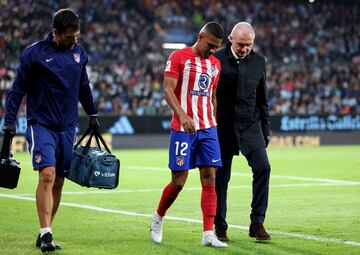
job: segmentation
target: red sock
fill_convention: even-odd
[[[215,185],[203,185],[202,187],[201,202],[201,207],[203,215],[203,229],[204,231],[213,230],[214,221],[216,213],[216,208],[217,200],[215,188]]]
[[[163,193],[158,206],[157,212],[162,218],[166,213],[167,209],[170,207],[177,197],[180,191],[177,191],[173,185],[174,184],[170,183],[164,188]]]

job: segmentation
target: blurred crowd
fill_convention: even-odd
[[[117,1],[113,0],[51,1],[0,0],[1,15],[0,20],[0,117],[3,112],[7,93],[15,76],[19,61],[19,52],[28,45],[45,37],[52,27],[51,21],[52,15],[57,9],[68,7],[76,10],[82,22],[82,26],[80,42],[84,45],[89,56],[88,72],[95,100],[101,114],[154,115],[169,115],[171,111],[164,101],[162,89],[163,71],[170,51],[162,48],[162,44],[173,30],[178,35],[183,32],[196,40],[196,33],[205,22],[216,19],[223,25],[227,35],[238,21],[246,21],[252,23],[256,31],[255,50],[267,58],[267,82],[271,114],[297,114],[301,115],[314,114],[360,114],[360,3],[356,1],[318,1],[312,2],[296,0],[291,1],[281,0],[268,1],[264,0],[243,1],[227,0],[220,1],[210,0],[181,1],[149,0]],[[19,113],[24,113],[26,109],[22,106]]]

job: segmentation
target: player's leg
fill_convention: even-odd
[[[216,197],[215,185],[216,167],[200,167],[200,178],[202,187],[201,200],[201,207],[203,215],[203,231],[213,231],[214,221],[216,213],[216,202],[217,204]]]
[[[29,144],[29,150],[31,154],[33,166],[34,169],[39,171],[39,175],[38,184],[36,192],[36,202],[38,215],[40,226],[40,236],[35,244],[43,251],[54,251],[55,246],[52,240],[51,222],[51,218],[53,206],[53,197],[52,190],[55,180],[56,173],[55,168],[56,163],[55,156],[56,140],[53,134],[53,132],[39,125],[30,125],[27,130],[27,140]]]
[[[52,225],[53,221],[60,203],[61,193],[62,187],[64,182],[64,178],[62,178],[56,177],[55,180],[52,191],[53,195],[53,206],[52,210],[51,217],[50,225]],[[41,244],[40,235],[40,233],[37,238],[36,245],[36,247],[40,248]],[[55,249],[61,249],[61,245],[55,242],[54,241]]]
[[[64,177],[60,177],[56,176],[52,191],[53,195],[53,206],[51,218],[51,225],[54,219],[60,204],[62,191],[63,186],[64,182]]]
[[[217,203],[217,207],[215,221],[215,228],[217,237],[221,241],[228,241],[227,232],[228,225],[226,221],[227,207],[227,196],[228,184],[230,180],[231,172],[231,168],[233,156],[232,154],[224,154],[222,153],[221,157],[223,166],[218,168],[216,175],[216,185]]]
[[[220,241],[216,237],[213,232],[214,221],[216,213],[216,198],[215,183],[216,173],[217,167],[205,166],[200,168],[200,176],[202,188],[201,199],[201,206],[203,217],[203,236],[201,244],[204,246],[210,246],[214,247],[219,248],[227,247],[227,244]]]
[[[216,205],[217,201],[215,187],[216,171],[219,166],[221,166],[221,158],[216,129],[215,127],[209,129],[198,131],[199,135],[199,141],[194,153],[196,167],[199,166],[200,172],[200,178],[202,187],[201,200],[201,207],[203,215],[203,236],[201,244],[205,246],[211,246],[219,248],[223,247],[227,247],[227,245],[217,239],[213,232],[214,222],[216,211]]]
[[[150,232],[150,237],[154,242],[159,243],[162,241],[162,230],[163,218],[165,215],[167,210],[172,204],[176,199],[178,195],[182,189],[186,181],[188,174],[188,170],[192,166],[191,161],[191,147],[195,136],[187,134],[188,133],[173,131],[173,129],[170,133],[169,154],[169,167],[171,170],[171,181],[164,189],[158,205],[157,209],[154,214],[151,225]]]
[[[180,171],[172,171],[172,179],[170,183],[164,188],[160,201],[156,210],[153,217],[150,229],[150,237],[154,242],[159,243],[162,241],[162,229],[163,219],[165,215],[167,210],[173,203],[182,189],[186,181],[188,174],[188,170],[184,170]]]
[[[65,176],[68,174],[71,164],[73,148],[76,138],[76,131],[75,129],[76,128],[61,132],[56,132],[57,139],[56,162],[56,177],[52,191],[53,195],[53,208],[51,222],[52,223],[58,209],[61,199],[63,185]]]
[[[270,240],[270,235],[266,231],[263,225],[268,204],[269,186],[270,170],[270,166],[269,162],[265,148],[260,148],[246,155],[246,157],[248,164],[252,169],[253,175],[253,197],[251,205],[252,210],[250,215],[251,223],[249,229],[249,236],[254,237],[258,240]]]
[[[55,167],[45,167],[39,170],[39,179],[37,188],[36,193],[36,202],[39,219],[41,229],[42,228],[51,228],[51,219],[53,207],[53,199],[52,190],[55,180]]]
[[[185,183],[188,176],[188,172],[189,171],[186,170],[182,171],[172,171],[172,179],[170,183],[164,188],[157,210],[157,212],[160,217],[164,217],[168,208],[169,208],[176,199],[178,195],[182,189]]]
[[[39,170],[39,179],[37,188],[36,193],[36,201],[37,209],[40,225],[40,248],[42,252],[51,251],[55,250],[55,245],[53,241],[52,235],[51,224],[51,218],[53,206],[53,200],[52,189],[54,184],[55,178],[55,167],[44,167]],[[36,244],[38,247],[38,242]]]

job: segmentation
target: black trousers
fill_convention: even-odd
[[[245,156],[248,162],[248,164],[252,169],[253,176],[252,189],[252,198],[250,218],[252,222],[263,223],[268,205],[269,184],[270,172],[270,166],[266,150],[265,148],[259,148]],[[227,192],[229,180],[230,180],[233,155],[226,154],[222,154],[222,162],[223,166],[217,170],[216,177],[217,208],[215,220],[215,229],[227,229],[228,225],[226,221],[227,205]]]

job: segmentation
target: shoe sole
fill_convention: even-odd
[[[271,237],[261,237],[251,234],[249,234],[249,237],[254,238],[256,238],[257,241],[266,241],[271,240]]]
[[[40,249],[41,246],[39,236],[38,238],[35,245],[36,245],[36,247]],[[55,243],[54,242],[55,246],[55,250],[60,250],[61,248],[61,246],[59,244]]]
[[[47,247],[39,249],[44,253],[44,252],[48,252],[55,251],[55,247]]]
[[[229,239],[224,237],[217,237],[218,240],[222,242],[229,242]]]

